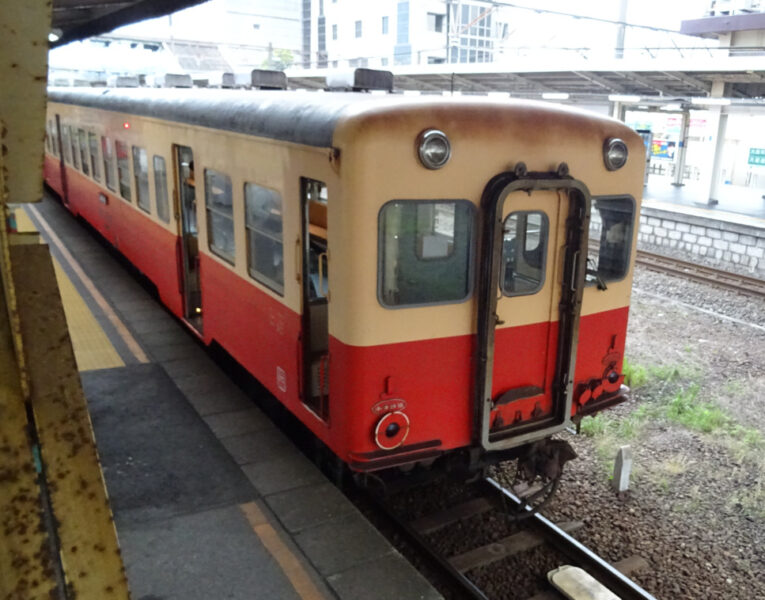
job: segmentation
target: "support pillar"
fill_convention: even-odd
[[[690,119],[690,114],[689,110],[684,108],[682,115],[681,133],[675,166],[675,172],[672,185],[679,187],[685,185],[683,181],[684,170],[686,162],[687,145]]]

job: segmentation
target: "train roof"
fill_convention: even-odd
[[[485,98],[457,98],[434,96],[413,97],[396,94],[383,95],[352,92],[334,92],[262,91],[215,89],[110,88],[49,88],[48,101],[82,106],[241,133],[318,147],[331,147],[336,126],[341,119],[370,111],[420,106],[424,104],[441,105],[470,105],[481,104],[488,109],[500,110],[504,107],[534,106],[542,112],[557,113],[565,112],[586,120],[611,120],[605,117],[547,103],[515,100],[489,101]]]

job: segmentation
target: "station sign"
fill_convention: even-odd
[[[749,151],[748,164],[755,166],[765,166],[765,148],[750,148]]]

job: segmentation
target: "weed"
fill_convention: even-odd
[[[641,387],[648,382],[648,372],[646,368],[640,365],[633,364],[625,357],[623,365],[623,371],[625,378],[625,384],[633,390]]]
[[[699,386],[692,385],[688,388],[680,391],[671,399],[667,405],[665,413],[669,420],[683,425],[693,430],[709,433],[731,428],[731,419],[716,405],[710,402],[702,402],[698,400]]]
[[[583,418],[580,427],[580,433],[588,437],[596,437],[605,433],[607,428],[606,419],[601,412],[593,416],[588,416]]]

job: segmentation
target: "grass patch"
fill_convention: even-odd
[[[670,400],[666,407],[665,416],[671,421],[685,426],[690,429],[707,433],[717,432],[732,429],[734,425],[733,421],[723,411],[720,407],[713,403],[699,401],[698,396],[699,389],[698,385],[693,385],[688,388],[680,391]]]
[[[644,366],[630,363],[626,357],[623,363],[623,371],[625,378],[625,384],[633,390],[643,386],[648,382],[648,371]]]

